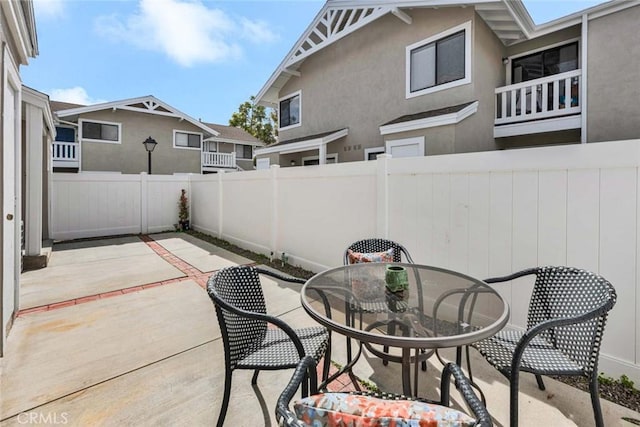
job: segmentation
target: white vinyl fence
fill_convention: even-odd
[[[249,249],[277,257],[286,252],[289,262],[316,271],[341,264],[344,249],[350,242],[370,236],[387,237],[405,244],[416,262],[454,269],[481,278],[503,275],[529,267],[541,265],[569,265],[597,272],[612,282],[618,293],[618,301],[609,318],[599,370],[617,378],[623,373],[640,382],[639,267],[640,140],[425,157],[394,159],[383,155],[376,161],[266,170],[201,176],[53,175],[51,225],[53,239],[169,230],[177,220],[177,202],[181,188],[187,188],[191,206],[191,219],[193,227]],[[526,320],[526,310],[532,283],[525,278],[496,287],[509,304],[512,312],[511,327],[523,328]]]

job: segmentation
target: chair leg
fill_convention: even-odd
[[[604,427],[603,417],[600,403],[599,394],[599,388],[597,376],[594,371],[591,376],[590,383],[590,391],[592,404],[593,408],[596,427]]]
[[[535,375],[538,386],[539,389],[544,391],[546,388],[544,384],[542,376],[538,374]]]
[[[322,375],[322,382],[326,381],[329,376],[330,367],[331,363],[331,338],[329,338],[329,340],[327,348],[324,357],[324,361]]]
[[[226,370],[225,375],[225,379],[224,392],[222,404],[220,412],[218,418],[217,427],[222,427],[225,419],[228,407],[231,389],[232,374],[232,370]]]
[[[259,372],[259,370],[255,370],[253,375],[252,378],[251,383],[252,385],[256,385],[257,384],[257,380]]]
[[[517,371],[514,376],[512,373],[510,380],[510,427],[518,427],[518,404],[519,382],[519,374]]]

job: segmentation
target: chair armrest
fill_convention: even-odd
[[[302,383],[308,375],[315,374],[315,360],[309,356],[304,356],[301,360],[295,370],[289,382],[277,400],[276,409],[276,418],[281,425],[287,426],[304,427],[304,424],[300,423],[294,414],[289,409],[289,403]],[[315,389],[310,392],[315,394]]]
[[[539,269],[537,268],[530,268],[505,276],[489,278],[484,280],[485,283],[496,283],[508,281],[513,280],[520,277],[537,273]]]
[[[443,369],[441,381],[441,404],[445,406],[449,406],[450,377],[453,376],[455,381],[456,387],[460,392],[466,403],[473,413],[477,422],[476,427],[489,427],[493,426],[492,418],[480,399],[474,391],[467,377],[463,374],[462,370],[457,364],[451,363],[447,363]]]
[[[511,366],[511,379],[516,376],[520,368],[521,360],[525,350],[529,343],[533,338],[546,330],[556,327],[581,323],[589,320],[604,314],[613,307],[614,301],[608,300],[606,303],[595,309],[585,313],[575,316],[563,318],[555,318],[547,320],[536,325],[531,328],[524,333],[514,350]]]
[[[293,283],[305,284],[307,280],[287,275],[281,274],[280,273],[265,269],[256,267],[256,271],[260,274],[268,275],[277,279]]]
[[[305,356],[304,348],[300,339],[293,329],[285,322],[279,318],[266,314],[243,310],[229,304],[214,294],[215,302],[226,310],[243,317],[265,321],[274,325],[283,330],[287,334],[294,344],[301,359]],[[214,291],[209,290],[212,294]]]

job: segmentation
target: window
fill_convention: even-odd
[[[250,145],[245,145],[237,144],[235,150],[236,148],[236,157],[240,159],[251,159],[253,156],[253,152],[252,148],[254,148]]]
[[[80,123],[82,138],[82,140],[97,142],[120,143],[120,129],[121,125],[118,123],[114,123],[98,121],[87,121],[81,120]]]
[[[280,130],[301,125],[301,91],[300,91],[281,99],[279,103],[279,126]]]
[[[578,43],[574,42],[568,44],[541,51],[528,55],[512,59],[512,84],[523,82],[578,69]]]
[[[181,148],[200,149],[201,147],[202,134],[179,131],[174,130],[174,147]]]
[[[55,140],[59,142],[75,142],[75,129],[73,128],[56,126],[56,136]]]
[[[303,166],[306,166],[319,165],[319,156],[310,156],[308,157],[303,157],[302,160]],[[337,163],[338,159],[338,157],[337,153],[332,153],[334,154],[327,154],[325,163],[330,164]]]
[[[368,148],[364,150],[365,152],[365,159],[366,161],[373,160],[377,160],[377,156],[380,154],[384,154],[385,152],[385,147],[375,147],[373,148]]]
[[[407,76],[407,98],[433,92],[468,83],[470,82],[470,45],[471,21],[467,23],[411,45],[406,48]]]

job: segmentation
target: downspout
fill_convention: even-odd
[[[588,53],[587,55],[588,47],[588,14],[582,14],[581,37],[581,66],[582,70],[581,95],[580,93],[581,101],[581,143],[583,144],[587,143],[587,108],[588,104],[587,99],[587,90],[588,82],[587,78],[588,72]]]

